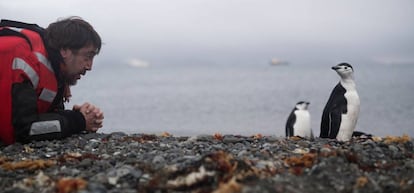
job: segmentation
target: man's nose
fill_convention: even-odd
[[[93,62],[92,61],[88,61],[85,66],[85,70],[89,70],[88,71],[92,70],[92,66]]]

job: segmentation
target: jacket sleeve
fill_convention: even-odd
[[[60,139],[85,130],[85,120],[83,115],[79,111],[65,110],[64,109],[54,110],[50,112],[39,114],[37,108],[37,95],[30,82],[26,81],[25,82],[12,84],[12,119],[14,130],[14,134],[16,141],[25,143],[34,140],[43,140]]]

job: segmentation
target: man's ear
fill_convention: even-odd
[[[60,49],[60,53],[62,57],[62,58],[66,58],[72,53],[70,49],[64,48],[66,49],[61,48],[63,49]]]

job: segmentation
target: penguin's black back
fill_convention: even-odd
[[[347,101],[345,97],[346,89],[340,84],[342,83],[338,83],[333,90],[323,111],[322,119],[321,124],[321,128],[320,137],[323,138],[330,138],[334,139],[338,133],[341,122],[341,115],[345,113],[347,113]]]

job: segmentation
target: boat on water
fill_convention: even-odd
[[[270,65],[275,66],[283,65],[287,65],[290,63],[287,61],[281,60],[277,58],[272,58],[270,61]]]

